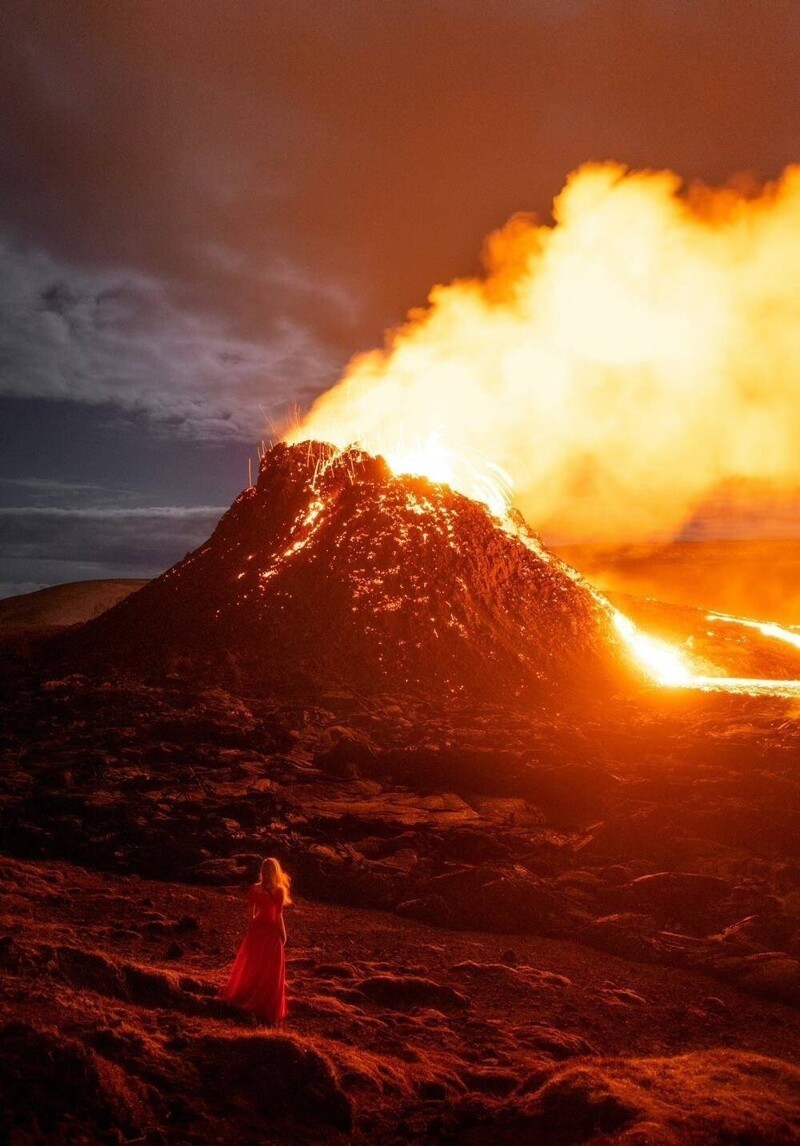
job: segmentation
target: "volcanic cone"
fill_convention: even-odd
[[[72,639],[85,655],[113,660],[120,668],[224,670],[256,682],[507,698],[558,689],[581,690],[609,687],[622,678],[618,646],[606,607],[574,571],[547,552],[519,517],[501,523],[485,506],[426,479],[394,475],[383,460],[353,448],[342,451],[315,441],[289,446],[278,444],[262,459],[257,484],[239,495],[206,543],[148,585],[84,628]]]

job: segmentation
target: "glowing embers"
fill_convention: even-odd
[[[356,481],[359,465],[366,457],[363,451],[356,446],[351,446],[343,448],[328,442],[316,442],[309,440],[307,446],[309,461],[313,450],[316,454],[314,465],[309,484],[312,490],[317,494],[329,472],[344,468],[347,474],[349,482]]]
[[[263,589],[270,580],[280,573],[285,564],[307,547],[313,539],[323,520],[323,512],[325,508],[325,503],[321,498],[317,497],[310,502],[307,510],[297,515],[292,525],[291,535],[294,539],[274,560],[270,566],[259,573],[259,580]]]
[[[465,452],[455,450],[446,443],[440,432],[435,431],[411,444],[400,443],[384,451],[385,458],[393,472],[398,475],[421,476],[438,485],[446,485],[487,506],[496,517],[501,518],[506,514],[510,505],[513,488],[512,478],[502,467],[486,459],[476,451],[471,451],[472,458]]]
[[[351,481],[355,480],[358,463],[368,455],[365,450],[379,454],[396,476],[423,477],[435,485],[447,486],[484,505],[498,518],[504,518],[510,506],[513,489],[512,477],[499,465],[487,459],[478,451],[470,448],[456,449],[448,444],[441,432],[435,431],[409,442],[401,429],[378,449],[377,444],[360,439],[348,444],[342,434],[331,435],[338,444],[324,443],[324,451],[316,458],[311,485],[316,491],[330,470],[340,465],[346,467]]]

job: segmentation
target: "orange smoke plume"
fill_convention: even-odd
[[[566,541],[670,537],[721,483],[753,478],[783,489],[800,483],[800,167],[788,168],[777,183],[758,189],[682,189],[679,178],[670,172],[631,172],[616,163],[588,164],[573,174],[554,203],[552,227],[521,214],[485,243],[485,276],[434,287],[427,308],[412,311],[406,324],[388,335],[386,348],[354,358],[341,381],[318,400],[289,440],[318,438],[343,447],[357,442],[371,452],[382,453],[398,472],[423,473],[496,505],[510,476],[515,502],[532,526]]]

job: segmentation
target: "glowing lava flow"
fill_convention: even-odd
[[[707,614],[707,620],[720,621],[731,624],[739,625],[757,630],[767,637],[782,641],[800,649],[800,633],[789,630],[773,622],[763,622],[731,616],[726,614],[712,612]]]
[[[643,633],[638,628],[628,617],[617,611],[613,612],[613,621],[616,629],[637,662],[646,673],[650,677],[659,684],[668,686],[691,687],[694,679],[692,671],[677,650],[666,642]]]
[[[587,586],[598,605],[608,613],[618,634],[635,664],[655,684],[664,687],[744,694],[789,697],[800,695],[800,680],[790,680],[720,676],[697,672],[678,648],[668,642],[645,633],[628,617],[614,608],[601,592],[586,582]],[[786,641],[800,648],[800,634],[792,633],[772,623],[763,623],[717,614],[709,614],[707,619],[720,619],[754,628],[769,636]],[[501,524],[543,560],[550,563],[558,560],[543,547],[536,536],[520,529],[507,513],[505,519]],[[557,561],[572,579],[584,581],[582,575],[564,563]]]
[[[631,619],[615,610],[613,614],[614,625],[637,664],[656,683],[662,686],[752,695],[767,695],[781,697],[792,697],[800,695],[800,680],[715,676],[696,673],[677,649],[668,643],[641,632]],[[770,636],[776,636],[800,647],[795,635],[783,630],[779,626],[709,613],[709,619],[722,619],[757,629]]]

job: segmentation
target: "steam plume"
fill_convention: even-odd
[[[554,204],[552,227],[518,214],[484,244],[484,277],[434,287],[426,308],[411,312],[406,324],[388,335],[386,348],[354,358],[341,381],[318,400],[290,440],[315,437],[343,446],[356,442],[390,458],[409,447],[426,473],[424,442],[464,459],[480,455],[503,467],[514,479],[516,503],[533,526],[565,540],[670,537],[720,483],[754,479],[784,490],[800,483],[800,167],[789,167],[778,182],[763,187],[689,188],[670,172],[632,172],[615,163],[585,165],[571,175]]]

